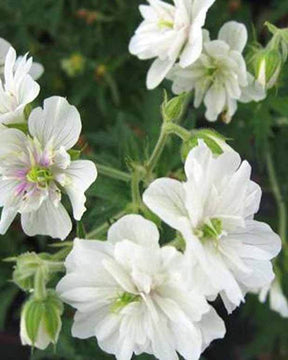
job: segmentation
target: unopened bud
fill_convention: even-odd
[[[279,77],[281,71],[282,65],[282,56],[278,50],[270,49],[264,49],[259,51],[259,52],[255,57],[254,63],[256,75],[256,78],[261,85],[267,89],[274,87]]]
[[[13,282],[23,290],[27,291],[31,290],[34,286],[34,278],[37,271],[41,266],[43,273],[48,273],[49,269],[46,266],[42,258],[33,252],[27,252],[17,257],[16,264],[13,273]]]
[[[55,344],[57,343],[62,324],[61,321],[61,316],[63,312],[63,305],[53,290],[51,290],[45,299],[40,300],[36,299],[32,296],[24,305],[21,313],[20,332],[21,341],[23,345],[27,345],[38,348],[42,350],[46,348],[50,343]]]
[[[167,122],[175,120],[181,117],[182,114],[184,109],[184,106],[187,94],[184,93],[169,100],[168,99],[167,93],[165,91],[164,100],[162,104],[162,112],[163,120]]]

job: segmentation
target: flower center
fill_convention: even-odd
[[[41,187],[47,187],[47,186],[52,179],[53,181],[53,175],[50,169],[45,167],[35,166],[33,166],[27,174],[26,177],[29,182],[36,183]]]
[[[118,296],[118,297],[112,305],[111,308],[111,312],[115,313],[119,313],[122,309],[128,305],[133,302],[139,301],[141,299],[140,295],[137,295],[126,292],[125,292]]]
[[[212,240],[217,243],[221,236],[223,232],[222,220],[216,218],[212,218],[207,222],[203,224],[198,228],[194,232],[196,236],[197,236],[202,240]]]
[[[158,27],[161,29],[166,29],[164,28],[168,29],[166,28],[170,29],[173,29],[174,25],[175,24],[171,21],[163,19],[160,19],[158,22]]]

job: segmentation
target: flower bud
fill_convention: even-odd
[[[267,89],[274,87],[279,77],[281,71],[282,65],[282,57],[279,51],[274,49],[262,49],[255,55],[254,60],[254,64],[255,68],[256,78],[261,85]]]
[[[184,109],[184,106],[187,94],[185,93],[184,93],[169,100],[168,99],[167,93],[165,91],[164,96],[164,100],[162,104],[162,116],[164,121],[167,122],[175,120],[181,117],[182,114]]]
[[[191,138],[183,143],[181,152],[182,154],[182,159],[185,160],[189,153],[194,147],[198,145],[199,138],[200,140],[201,138],[215,155],[221,155],[225,151],[234,151],[226,142],[226,138],[214,130],[210,129],[199,129],[201,130],[196,130],[192,132]]]
[[[31,290],[34,286],[34,277],[37,270],[41,267],[43,272],[47,274],[49,270],[43,261],[40,256],[33,252],[27,252],[17,257],[16,264],[13,273],[13,282],[23,290],[27,291]]]
[[[55,344],[57,343],[62,324],[61,321],[61,316],[63,312],[63,305],[55,293],[56,292],[50,290],[44,300],[34,298],[33,295],[24,305],[21,313],[20,334],[22,345],[28,345],[44,350],[50,343]]]

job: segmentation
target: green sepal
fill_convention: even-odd
[[[5,126],[10,129],[16,129],[21,131],[26,134],[28,134],[29,133],[28,124],[25,122],[21,123],[6,124]]]
[[[163,121],[168,122],[179,119],[183,113],[185,101],[187,96],[187,93],[183,93],[178,96],[172,98],[172,99],[168,100],[168,96],[166,91],[164,91],[164,100],[161,106]]]
[[[79,159],[81,155],[82,150],[79,150],[71,149],[67,151],[70,156],[71,160],[74,161]]]
[[[77,237],[81,239],[85,239],[86,237],[86,233],[84,225],[82,221],[78,221],[77,224],[77,229],[76,234],[77,232]]]

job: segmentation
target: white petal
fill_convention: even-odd
[[[226,331],[225,324],[223,320],[219,317],[215,310],[211,307],[210,306],[210,310],[208,313],[204,314],[200,322],[201,330],[203,338],[202,350],[203,352],[205,348],[209,346],[212,341],[216,339],[224,338]]]
[[[243,257],[248,258],[263,260],[269,260],[277,256],[281,249],[281,240],[277,234],[273,232],[270,226],[264,223],[259,222],[252,220],[246,222],[246,228],[236,234],[231,234],[231,237],[237,241],[243,242],[244,246],[239,249],[240,253],[239,255]]]
[[[218,35],[218,39],[225,41],[230,47],[231,50],[235,50],[240,52],[241,54],[244,49],[246,45],[248,39],[248,35],[247,30],[245,25],[237,22],[235,21],[231,21],[226,23],[225,23],[220,30]]]
[[[33,62],[31,68],[29,72],[30,76],[35,80],[39,79],[42,75],[44,71],[44,68],[42,64],[35,62]]]
[[[251,74],[248,73],[248,86],[242,88],[242,94],[240,100],[241,102],[246,103],[253,101],[259,102],[260,101],[266,98],[267,95],[264,87],[256,80],[254,78]]]
[[[75,161],[72,161],[71,165],[65,170],[65,174],[69,177],[68,185],[64,186],[72,204],[74,218],[79,221],[86,210],[85,204],[86,200],[84,193],[91,185],[95,181],[97,176],[97,172],[95,164],[91,161],[85,160],[79,160]]]
[[[74,146],[78,140],[81,130],[81,122],[80,115],[76,107],[70,105],[66,99],[62,97],[54,96],[44,100],[43,110],[40,106],[32,111],[28,120],[29,130],[32,136],[34,136],[39,140],[42,145],[45,145],[52,141],[53,147],[54,149],[58,149],[62,146],[67,150]]]
[[[5,234],[8,229],[13,221],[17,214],[17,209],[13,208],[8,208],[4,207],[2,210],[1,218],[0,223],[0,234]]]
[[[152,222],[146,219],[139,215],[126,215],[119,220],[110,227],[108,231],[108,241],[114,244],[123,240],[128,240],[137,244],[147,246],[158,247],[159,233],[156,225]]]
[[[192,26],[190,33],[189,41],[184,48],[182,53],[181,53],[179,65],[183,68],[185,68],[192,64],[200,57],[202,49],[202,45],[203,41],[202,36],[202,29],[199,27]]]
[[[41,235],[45,235],[50,236],[53,238],[59,238],[63,240],[68,236],[72,229],[72,225],[71,220],[67,212],[61,203],[56,208],[54,205],[48,198],[47,200],[43,202],[39,210],[33,212],[27,213],[21,215],[21,221],[24,232],[29,236]]]
[[[164,221],[169,225],[175,229],[182,231],[183,229],[183,223],[189,216],[187,211],[185,207],[185,196],[184,189],[182,183],[176,180],[167,178],[162,178],[154,181],[143,194],[143,200],[146,205],[157,215]]]
[[[164,60],[157,58],[152,64],[148,72],[147,76],[147,80],[146,84],[148,89],[153,89],[157,87],[164,79],[173,66],[175,62],[175,60],[166,59]]]
[[[210,88],[206,94],[204,98],[204,103],[207,109],[205,116],[206,116],[207,120],[212,121],[216,121],[219,114],[224,110],[226,102],[226,94],[225,90],[223,86],[215,82]]]
[[[5,58],[11,45],[9,42],[2,38],[0,38],[0,66],[2,66],[5,62]]]

